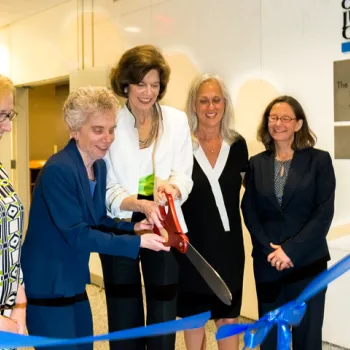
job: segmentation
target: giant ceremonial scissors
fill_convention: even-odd
[[[231,305],[232,297],[231,293],[226,284],[215,270],[191,244],[187,236],[183,232],[180,225],[176,212],[173,197],[169,194],[166,193],[168,210],[167,213],[164,205],[159,206],[161,214],[163,218],[163,229],[159,230],[155,225],[154,232],[162,236],[166,239],[165,245],[175,248],[181,253],[185,254],[212,290],[218,297],[221,301],[227,305]]]

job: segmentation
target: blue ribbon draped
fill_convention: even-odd
[[[91,343],[97,341],[103,341],[122,340],[156,336],[174,333],[178,331],[186,330],[196,328],[203,327],[210,317],[210,312],[206,312],[200,314],[188,317],[178,320],[170,321],[153,325],[126,330],[114,332],[108,334],[71,339],[62,339],[22,335],[6,332],[0,332],[0,348],[38,347],[45,346],[67,345]]]
[[[332,266],[332,267],[318,275],[302,292],[297,299],[286,304],[277,309],[270,312],[254,323],[250,324],[224,325],[219,328],[216,337],[217,340],[222,339],[245,332],[244,338],[245,348],[252,349],[262,344],[272,327],[277,326],[278,332],[278,350],[290,350],[291,338],[291,326],[297,326],[301,322],[306,310],[306,302],[332,282],[350,269],[350,253],[347,256]]]

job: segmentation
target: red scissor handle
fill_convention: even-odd
[[[171,194],[165,193],[167,198],[168,206],[168,213],[166,213],[165,206],[161,205],[159,206],[160,212],[163,218],[162,224],[164,229],[159,231],[158,227],[154,226],[154,232],[159,235],[165,237],[167,241],[164,244],[175,248],[182,253],[187,253],[187,243],[189,242],[187,237],[182,230],[176,213],[175,206],[173,198]]]

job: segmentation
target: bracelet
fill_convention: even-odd
[[[19,309],[19,308],[23,309],[24,307],[24,310],[27,306],[27,302],[23,302],[25,303],[17,303],[13,305],[12,309]]]

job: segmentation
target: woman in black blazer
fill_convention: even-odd
[[[334,213],[335,175],[329,153],[314,148],[316,137],[310,129],[303,109],[299,102],[290,96],[281,96],[272,101],[266,108],[258,132],[258,139],[264,144],[266,151],[254,156],[250,160],[250,167],[246,181],[246,190],[241,204],[245,223],[252,237],[254,270],[260,316],[296,298],[300,293],[315,276],[327,268],[327,262],[330,258],[326,238]],[[322,350],[322,329],[326,291],[322,291],[307,303],[307,311],[300,325],[293,329],[293,348],[299,350]],[[266,338],[260,349],[264,350],[275,350],[277,345],[277,333],[275,327]]]

